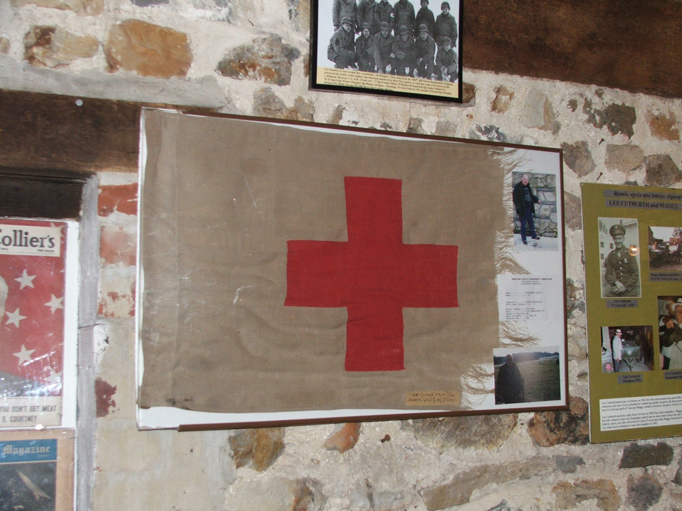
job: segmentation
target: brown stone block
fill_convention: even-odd
[[[609,144],[606,148],[605,165],[610,170],[617,170],[626,173],[633,171],[644,163],[644,151],[637,145],[623,145]]]
[[[127,20],[111,28],[105,48],[105,53],[110,73],[122,69],[135,72],[143,76],[150,76],[160,78],[169,78],[175,76],[185,77],[193,61],[188,36],[182,32],[137,20]]]
[[[514,461],[490,465],[482,465],[471,467],[455,475],[449,483],[425,488],[420,492],[429,511],[439,510],[461,505],[469,501],[474,490],[481,489],[491,483],[501,484],[518,479],[528,479],[545,474],[552,470],[553,464],[549,458],[539,456],[535,456],[524,461]]]
[[[583,112],[587,117],[587,121],[594,126],[599,129],[606,127],[612,135],[623,134],[630,138],[634,135],[634,127],[636,120],[636,112],[634,107],[622,104],[611,104],[602,109],[594,108],[591,100],[585,99],[583,106]]]
[[[592,172],[596,167],[587,143],[586,141],[580,141],[573,144],[562,143],[561,149],[562,148],[564,163],[579,177],[584,177]]]
[[[666,443],[660,442],[655,445],[640,445],[633,443],[625,448],[618,468],[628,468],[645,467],[655,465],[668,465],[672,462],[673,456],[673,449]]]
[[[270,87],[266,87],[256,91],[254,95],[254,100],[253,115],[260,117],[276,118],[289,120],[314,121],[314,115],[315,109],[312,102],[308,102],[299,96],[295,101],[294,106],[290,108],[286,106],[282,99],[277,96]]]
[[[271,33],[271,35],[255,39],[251,44],[238,47],[230,51],[221,61],[218,65],[217,70],[220,74],[231,78],[260,80],[277,85],[289,85],[291,81],[292,62],[300,56],[300,50],[283,42],[280,36]]]
[[[582,228],[581,201],[579,197],[569,192],[564,192],[565,222],[566,227],[571,230],[578,230]]]
[[[645,157],[646,183],[647,186],[654,186],[667,187],[682,181],[682,172],[671,157],[667,154],[658,154]]]
[[[586,444],[589,438],[588,405],[586,401],[579,397],[570,397],[570,411],[555,411],[536,413],[528,424],[528,430],[531,437],[536,444],[544,447],[548,447],[560,444]]]
[[[505,414],[503,415],[487,415],[418,419],[402,422],[402,428],[413,432],[420,441],[435,448],[440,452],[450,448],[474,448],[497,449],[507,440],[517,423],[517,414]]]
[[[646,511],[659,501],[663,491],[662,485],[656,478],[646,472],[639,477],[628,476],[627,485],[627,505],[636,511]]]
[[[515,94],[513,91],[511,91],[504,86],[497,86],[495,90],[496,95],[491,105],[491,111],[497,113],[506,113],[510,106]]]
[[[606,511],[616,511],[620,506],[621,501],[616,488],[612,481],[605,479],[599,479],[597,480],[582,480],[573,484],[569,482],[562,482],[554,486],[552,490],[556,497],[556,506],[560,509],[571,509],[580,503],[589,500],[596,500],[596,504],[599,509]]]
[[[680,141],[680,136],[675,114],[671,111],[667,115],[659,113],[650,112],[645,116],[652,136],[662,140],[675,141]]]
[[[328,450],[337,450],[342,454],[348,450],[352,449],[356,444],[359,439],[361,424],[359,423],[347,423],[340,426],[338,424],[334,431],[326,440],[324,446]]]
[[[239,430],[236,434],[232,435],[228,439],[234,461],[237,468],[249,466],[255,470],[260,472],[264,471],[274,463],[284,450],[284,443],[283,441],[285,432],[284,428],[262,428],[260,429]]]
[[[82,58],[89,58],[95,56],[99,47],[99,41],[93,36],[81,36],[75,35],[59,27],[51,26],[33,26],[25,36],[24,41],[25,50],[24,57],[31,65],[38,67],[59,68],[68,66],[72,61]]]

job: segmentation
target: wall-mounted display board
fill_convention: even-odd
[[[594,443],[676,435],[682,434],[682,306],[682,191],[661,188],[589,184],[582,184],[582,196],[585,255],[590,382],[591,439]]]
[[[75,430],[51,430],[37,431],[0,431],[0,509],[11,511],[70,511],[74,509],[74,448]]]
[[[58,222],[0,218],[0,339],[0,428],[34,428],[42,426],[75,427],[76,389],[78,266],[78,223],[71,221]]]
[[[203,117],[170,111],[144,110],[142,118],[138,303],[138,420],[140,427],[212,427],[363,420],[518,410],[562,409],[567,406],[561,160],[560,151],[431,137],[222,116]]]
[[[408,0],[400,0],[394,3],[383,0],[364,0],[358,3],[350,0],[313,0],[312,5],[312,29],[310,86],[314,89],[369,93],[455,102],[462,102],[462,15],[462,0],[447,0],[419,6]]]

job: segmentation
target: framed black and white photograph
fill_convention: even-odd
[[[399,0],[394,2],[384,0],[313,0],[312,19],[312,37],[310,85],[312,89],[368,93],[457,102],[462,102],[461,13],[461,0]]]
[[[641,296],[640,283],[639,233],[637,219],[629,218],[599,218],[599,251],[602,279],[602,298],[636,298]]]

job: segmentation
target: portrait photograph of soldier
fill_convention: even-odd
[[[521,348],[509,349],[502,348],[493,350],[495,379],[495,405],[550,401],[559,400],[561,396],[560,387],[560,365],[559,348],[555,346],[549,347],[535,347],[531,350]]]
[[[552,174],[546,174],[538,172],[512,172],[512,198],[514,218],[514,244],[517,249],[523,248],[535,251],[558,251],[558,209],[556,193],[556,176]]]
[[[601,282],[602,298],[631,298],[640,297],[640,273],[639,232],[637,219],[631,218],[607,218],[601,217],[598,219],[599,225],[599,253],[601,268]]]
[[[436,97],[442,94],[444,99],[461,100],[460,17],[460,0],[444,1],[432,6],[428,0],[316,0],[313,33],[314,57],[312,61],[311,88],[365,89],[369,92],[389,91],[396,94]],[[414,80],[409,86],[404,82],[387,80],[393,76]],[[427,86],[424,81],[448,82],[437,87]],[[425,83],[422,90],[418,83]]]
[[[602,372],[607,373],[634,372],[651,371],[654,367],[654,344],[653,327],[649,325],[642,326],[617,326],[601,327],[601,352]]]
[[[664,370],[678,370],[682,369],[682,295],[674,296],[658,296],[658,325],[659,331],[660,367]]]

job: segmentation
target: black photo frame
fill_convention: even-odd
[[[418,6],[411,0],[385,1],[369,0],[312,0],[312,26],[310,73],[310,89],[362,93],[462,103],[462,0],[421,0]],[[419,16],[424,2],[433,15],[422,11],[427,17]],[[422,35],[421,24],[427,27],[428,39]],[[382,32],[381,27],[382,20],[390,27]],[[447,14],[443,9],[444,3],[449,7]],[[351,21],[344,26],[344,17]],[[363,25],[369,33],[363,33]],[[450,39],[449,50],[446,40]]]

